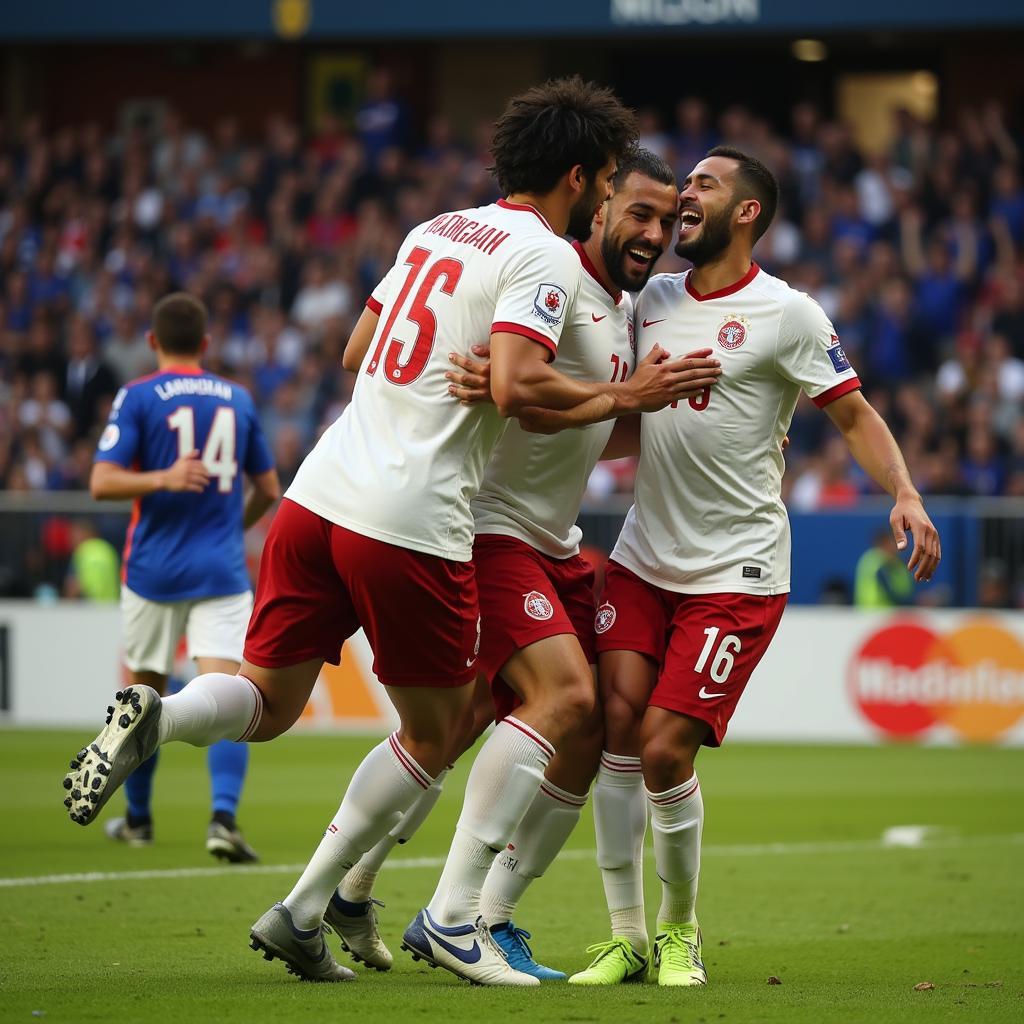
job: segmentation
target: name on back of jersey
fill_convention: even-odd
[[[459,243],[470,245],[489,255],[493,255],[506,239],[510,237],[510,233],[455,213],[447,213],[439,216],[424,229],[424,234],[428,235],[435,234]]]
[[[175,378],[157,383],[154,388],[156,394],[164,402],[183,395],[190,395],[211,396],[230,402],[232,398],[232,386],[223,380],[197,376]]]

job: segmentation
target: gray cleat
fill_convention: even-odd
[[[390,970],[393,964],[393,955],[384,943],[379,933],[375,908],[383,905],[379,900],[370,899],[359,904],[343,900],[335,891],[324,914],[325,923],[338,935],[343,950],[349,953],[356,962],[363,963],[368,967],[380,971]]]
[[[281,903],[277,903],[252,926],[250,936],[252,949],[262,952],[265,959],[272,960],[276,957],[285,963],[288,971],[302,980],[326,982],[352,981],[356,976],[354,972],[338,964],[329,951],[324,938],[324,929],[320,927],[308,930],[297,929],[287,908]]]
[[[206,843],[206,850],[218,859],[225,860],[231,863],[251,863],[259,861],[259,857],[255,850],[246,842],[239,828],[230,829],[218,821],[212,821],[208,828]]]
[[[155,752],[158,746],[161,699],[156,690],[144,685],[135,685],[116,692],[114,704],[108,707],[107,724],[88,747],[82,749],[70,763],[70,769],[63,781],[64,789],[68,791],[64,804],[72,821],[85,826],[94,820],[108,800],[138,766]]]
[[[151,823],[134,826],[130,826],[126,817],[119,817],[106,820],[103,831],[110,839],[121,842],[133,847],[142,847],[151,846],[153,842],[153,827]]]

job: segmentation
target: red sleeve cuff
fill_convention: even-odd
[[[365,306],[374,313],[379,316],[383,309],[382,303],[380,302],[371,295],[366,301]]]
[[[812,399],[815,405],[820,409],[822,409],[835,400],[853,391],[860,389],[862,386],[858,377],[854,377],[846,380],[829,389]]]
[[[510,322],[496,322],[492,324],[490,333],[510,333],[525,337],[536,342],[549,350],[552,361],[557,353],[557,345],[551,339],[532,328]]]

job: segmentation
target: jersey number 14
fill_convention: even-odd
[[[225,494],[231,492],[238,469],[236,458],[236,423],[234,410],[228,406],[219,406],[216,410],[200,459],[209,473],[217,479],[218,491]],[[184,458],[195,449],[195,424],[193,408],[182,405],[167,417],[168,426],[178,434],[178,458]]]

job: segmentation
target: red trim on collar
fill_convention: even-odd
[[[587,254],[582,244],[578,241],[573,241],[572,245],[579,257],[584,270],[605,290],[617,305],[621,302],[623,292],[610,290],[600,276],[596,268]]]
[[[201,375],[205,372],[201,367],[192,365],[171,365],[165,367],[157,372],[157,375],[167,374],[182,375]]]
[[[545,226],[550,232],[555,233],[553,229],[545,217],[533,206],[526,204],[522,204],[512,203],[505,199],[498,199],[496,205],[505,209],[533,213]]]
[[[748,271],[741,279],[726,287],[707,294],[700,294],[691,283],[692,270],[685,278],[685,287],[690,296],[698,301],[706,301],[723,297],[733,294],[747,286],[754,278],[760,270],[759,266],[753,261]]]

